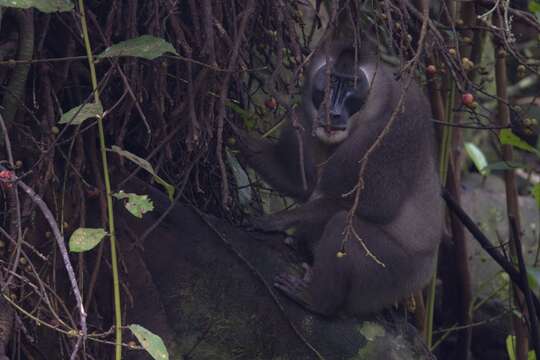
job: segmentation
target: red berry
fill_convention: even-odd
[[[437,73],[437,69],[435,65],[428,65],[426,68],[426,73],[431,76],[435,75]]]
[[[13,183],[9,182],[14,180],[15,176],[13,172],[9,170],[4,170],[0,171],[0,186],[5,189],[8,189],[13,187]]]
[[[277,107],[277,103],[276,99],[272,97],[273,98],[268,98],[264,103],[266,107],[270,110],[275,110]]]
[[[465,106],[470,107],[474,105],[472,104],[476,101],[475,100],[474,96],[470,93],[464,93],[462,96],[462,101]]]

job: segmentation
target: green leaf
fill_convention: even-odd
[[[529,2],[528,8],[531,13],[536,13],[540,12],[540,3],[537,1],[532,0],[532,1]]]
[[[70,252],[84,252],[92,249],[100,243],[107,233],[103,229],[99,228],[79,228],[74,231],[69,240],[69,248]]]
[[[516,360],[515,347],[516,341],[516,337],[512,335],[508,335],[506,339],[506,347],[508,355],[510,360]],[[535,355],[534,350],[532,350],[528,352],[527,360],[536,360],[536,356]]]
[[[377,337],[384,336],[385,334],[385,329],[379,324],[372,322],[367,321],[362,324],[362,325],[359,331],[368,341],[372,341],[376,339]]]
[[[502,129],[499,134],[499,138],[502,144],[508,144],[520,149],[533,153],[540,157],[540,152],[513,133],[510,129]]]
[[[152,200],[146,195],[140,195],[132,193],[126,193],[122,190],[118,192],[113,194],[113,196],[120,200],[127,199],[125,203],[125,207],[130,213],[136,217],[141,218],[146,213],[153,210],[154,206]]]
[[[70,11],[74,9],[73,1],[67,0],[0,0],[0,7],[10,7],[27,9],[28,8],[33,7],[37,9],[42,12],[48,13],[57,12],[61,12]]]
[[[240,205],[245,207],[251,202],[252,198],[252,193],[251,184],[248,177],[246,173],[239,163],[237,159],[231,152],[227,147],[226,152],[227,162],[232,170],[238,189],[238,193]]]
[[[515,336],[509,335],[506,339],[506,349],[510,360],[516,360],[515,347]]]
[[[75,107],[71,109],[67,112],[63,114],[58,122],[59,124],[80,125],[86,120],[90,118],[103,117],[103,109],[100,103],[87,103]]]
[[[142,35],[142,36],[117,43],[109,47],[96,57],[100,58],[130,56],[128,57],[138,57],[151,60],[161,56],[165,53],[171,53],[177,55],[178,54],[172,45],[163,39],[149,35]]]
[[[465,142],[465,149],[468,155],[471,159],[479,172],[483,176],[487,176],[490,172],[487,166],[488,164],[486,159],[482,151],[474,144],[470,142]]]
[[[536,184],[531,188],[531,191],[533,195],[536,202],[537,208],[540,209],[540,183]]]
[[[113,145],[111,150],[116,153],[125,158],[131,161],[137,165],[151,174],[156,181],[164,187],[167,193],[170,200],[172,201],[174,197],[175,190],[174,186],[173,186],[164,180],[156,174],[151,164],[146,160],[137,156],[130,152],[122,149],[120,147]]]
[[[153,359],[160,360],[168,360],[169,356],[168,352],[163,341],[160,337],[141,326],[136,324],[133,324],[128,326],[128,327],[138,340],[142,346],[150,355]]]

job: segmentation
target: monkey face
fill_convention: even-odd
[[[369,83],[366,75],[362,68],[354,66],[354,61],[351,61],[349,52],[341,54],[332,70],[329,77],[326,71],[328,65],[324,65],[316,71],[312,82],[311,99],[307,99],[311,102],[317,113],[314,125],[314,132],[320,141],[329,144],[336,144],[345,140],[348,136],[351,130],[351,117],[355,114],[360,111],[365,102],[368,93]]]

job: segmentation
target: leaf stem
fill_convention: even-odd
[[[115,360],[121,360],[122,342],[121,303],[120,294],[118,264],[117,259],[115,230],[111,188],[106,149],[103,121],[101,113],[97,118],[100,148],[101,157],[102,157],[103,172],[106,194],[108,218],[108,225],[110,238],[111,252],[111,262],[113,281],[114,306],[115,316]],[[81,17],[81,25],[83,33],[83,38],[88,59],[92,85],[95,102],[101,104],[100,98],[94,60],[89,38],[85,12],[84,7],[84,0],[79,0],[79,9]]]

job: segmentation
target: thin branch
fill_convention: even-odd
[[[87,334],[86,313],[83,305],[81,293],[77,283],[76,277],[68,253],[64,240],[54,216],[42,198],[34,192],[34,190],[27,185],[14,174],[13,175],[12,179],[9,183],[12,181],[26,193],[30,198],[40,209],[44,217],[48,222],[61,254],[68,277],[73,291],[80,316],[80,330],[79,337],[86,338]],[[0,171],[7,171],[9,170],[2,165],[0,165]]]

